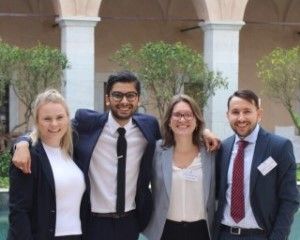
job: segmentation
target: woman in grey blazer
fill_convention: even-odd
[[[205,149],[202,139],[202,132],[204,124],[200,109],[194,100],[186,95],[178,95],[173,97],[167,109],[163,122],[163,139],[157,142],[153,164],[154,170],[153,175],[152,188],[154,199],[154,210],[149,224],[142,234],[150,240],[209,240],[211,235],[215,197],[215,168],[214,155]]]

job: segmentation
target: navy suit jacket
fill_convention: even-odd
[[[147,145],[142,157],[137,185],[137,190],[135,198],[137,215],[140,231],[144,229],[148,223],[152,212],[153,204],[152,196],[149,187],[150,180],[151,178],[152,160],[155,148],[156,140],[160,139],[161,137],[157,120],[153,117],[148,115],[135,113],[133,116],[133,121],[141,131],[147,141]],[[88,173],[91,158],[94,148],[103,129],[108,119],[108,113],[99,113],[92,110],[80,109],[76,113],[73,122],[73,126],[75,130],[74,143],[74,157],[79,160],[81,167],[86,174]]]
[[[259,226],[266,231],[268,240],[282,240],[287,239],[293,221],[293,217],[299,206],[299,198],[296,183],[296,166],[292,143],[289,140],[273,134],[271,134],[260,128],[257,139],[252,164],[250,182],[250,203],[256,220]],[[216,163],[217,165],[217,189],[218,207],[215,222],[215,235],[214,239],[218,239],[221,221],[223,217],[226,201],[227,179],[228,168],[235,138],[235,136],[231,136],[222,142],[222,146],[217,155]],[[261,173],[257,168],[267,157],[271,157],[276,161],[277,166],[264,176]]]
[[[54,177],[50,163],[45,151],[40,141],[30,149],[31,157],[31,174],[25,174],[11,163],[10,170],[10,183],[9,206],[10,211],[9,216],[9,222],[10,222],[7,240],[49,240],[54,239],[56,219],[56,203]],[[85,191],[81,205],[81,216],[82,230],[84,234],[86,228],[85,223],[87,209],[84,208],[88,205],[84,202],[87,201],[87,194]]]

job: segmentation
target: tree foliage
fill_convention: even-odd
[[[59,89],[61,86],[61,76],[64,70],[67,66],[67,60],[64,54],[63,54],[57,49],[39,44],[33,48],[27,49],[20,49],[19,61],[15,64],[14,71],[14,76],[12,79],[11,83],[16,94],[20,101],[25,105],[26,109],[24,116],[24,122],[14,128],[17,128],[25,124],[27,131],[28,129],[29,120],[32,115],[32,105],[38,93],[50,87]]]
[[[10,83],[10,79],[12,78],[14,66],[17,61],[18,61],[19,54],[18,48],[10,46],[10,45],[1,41],[0,42],[0,106],[4,105],[4,100],[6,89],[9,83]],[[4,137],[5,127],[1,119],[0,122],[0,151],[2,148],[2,142],[4,141]]]
[[[37,94],[42,91],[50,87],[57,88],[61,88],[61,76],[63,71],[67,66],[67,60],[64,54],[63,54],[57,49],[40,44],[32,48],[21,48],[15,47],[3,42],[0,42],[0,105],[4,104],[1,101],[5,92],[5,88],[8,84],[12,86],[19,100],[23,103],[25,107],[24,122],[14,127],[13,131],[21,126],[25,125],[25,129],[27,132],[29,125],[29,120],[32,114],[32,104]]]
[[[274,49],[271,53],[265,56],[257,63],[258,71],[258,75],[260,79],[262,79],[264,89],[263,91],[269,96],[280,101],[289,113],[293,122],[299,133],[300,133],[300,110],[296,110],[300,103],[300,46],[288,49],[278,48]]]
[[[19,54],[18,48],[10,46],[10,45],[1,41],[0,42],[0,105],[4,104],[3,103],[3,99],[5,92],[6,87],[12,77],[13,69],[15,64],[18,60]]]
[[[135,51],[131,44],[126,44],[113,54],[111,59],[119,65],[123,69],[127,69],[136,73],[142,82],[144,89],[155,97],[156,106],[161,120],[168,102],[173,95],[183,92],[194,97],[203,109],[210,96],[214,95],[216,89],[222,87],[227,87],[227,82],[222,77],[219,72],[215,73],[209,70],[205,64],[202,55],[179,42],[174,44],[159,42],[148,42],[139,49]]]

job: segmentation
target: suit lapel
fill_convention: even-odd
[[[260,129],[257,138],[254,152],[251,169],[250,190],[250,196],[254,189],[258,173],[258,169],[257,168],[261,162],[262,163],[265,159],[265,154],[267,150],[268,144],[269,139],[268,141],[267,133],[261,128]]]
[[[227,184],[228,170],[230,163],[231,156],[233,145],[235,140],[235,136],[231,136],[226,142],[223,146],[223,159],[221,169],[222,172],[226,174],[222,174],[221,185],[222,183],[225,190],[226,192],[227,186],[223,184]]]
[[[154,142],[155,144],[156,140],[157,139],[151,139],[151,138],[153,135],[154,134],[150,131],[154,130],[149,128],[149,123],[145,121],[142,120],[135,115],[133,115],[132,120],[133,118],[133,123],[135,123],[138,127],[149,144],[149,142]]]
[[[35,148],[37,152],[39,157],[38,161],[39,161],[42,168],[42,170],[44,173],[52,191],[55,193],[55,187],[54,178],[51,166],[49,160],[45,151],[43,147],[41,142],[39,141],[38,141],[35,147]]]
[[[87,148],[88,149],[86,159],[88,159],[88,161],[83,161],[80,159],[78,159],[78,164],[82,170],[83,169],[86,174],[89,170],[89,168],[93,152],[94,152],[94,149],[98,141],[104,127],[108,120],[108,114],[106,111],[106,113],[99,115],[98,119],[97,119],[96,123],[98,126],[99,127],[95,128],[95,131],[91,131],[89,135],[85,134],[86,135],[84,140],[81,144]],[[85,137],[81,136],[82,139]]]
[[[207,206],[209,196],[212,180],[212,172],[211,174],[212,168],[212,164],[213,163],[209,162],[213,160],[208,156],[207,152],[204,147],[201,147],[200,156],[202,164],[203,182],[202,182],[204,194],[204,198],[205,206]]]
[[[170,147],[163,151],[162,154],[161,158],[162,160],[162,170],[164,183],[167,194],[170,199],[171,188],[172,186],[172,167],[173,151],[173,147]]]

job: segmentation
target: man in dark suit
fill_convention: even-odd
[[[83,164],[82,169],[89,174],[90,180],[90,189],[91,221],[89,225],[87,235],[89,240],[98,240],[102,239],[111,240],[134,240],[138,238],[139,232],[143,230],[148,223],[152,209],[152,199],[149,187],[151,175],[151,166],[156,140],[160,139],[159,125],[156,119],[148,115],[135,113],[137,109],[140,95],[140,83],[132,73],[126,71],[110,76],[107,83],[106,96],[106,103],[110,110],[108,113],[101,114],[92,110],[80,109],[76,112],[75,118],[73,124],[76,130],[74,138],[74,157],[80,160],[80,164]],[[123,209],[118,210],[118,199],[119,169],[118,162],[120,157],[117,153],[117,143],[119,135],[119,128],[124,129],[127,149],[126,159],[121,161],[126,161],[126,170],[126,175],[123,192],[124,198]]]
[[[299,204],[299,198],[296,183],[296,167],[292,144],[289,140],[267,132],[258,125],[261,119],[262,111],[259,104],[259,100],[255,93],[249,90],[236,91],[228,100],[228,109],[227,116],[230,124],[235,134],[223,141],[216,160],[217,168],[217,188],[218,208],[215,217],[215,223],[214,240],[242,240],[246,239],[257,240],[284,240],[288,237],[293,220],[294,213],[297,211]]]

